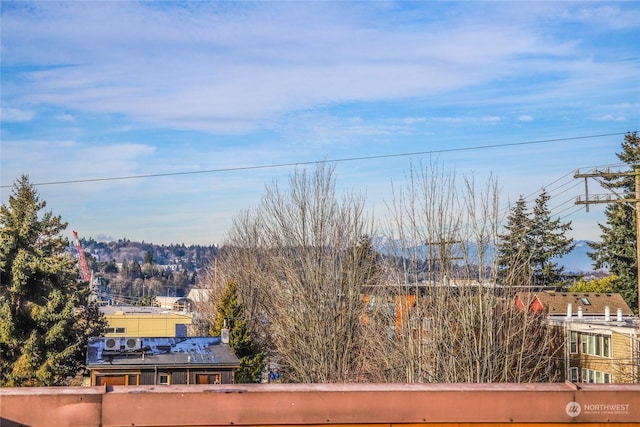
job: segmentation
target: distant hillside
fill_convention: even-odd
[[[215,246],[183,245],[159,245],[143,242],[135,242],[125,239],[106,241],[97,241],[91,238],[80,240],[88,267],[94,279],[91,288],[94,298],[101,304],[125,304],[150,305],[154,296],[185,296],[193,286],[198,285],[199,279],[206,276],[205,270],[211,267],[219,249]],[[74,253],[77,249],[73,245],[68,249]]]
[[[576,240],[574,249],[569,253],[556,261],[565,268],[565,273],[589,273],[594,271],[593,265],[593,261],[587,254],[590,250],[589,241],[583,240]],[[383,237],[378,237],[373,240],[375,249],[384,255],[394,254],[399,255],[397,252],[397,245],[393,244]],[[428,248],[424,245],[416,245],[419,254],[425,258],[428,256]],[[474,252],[474,245],[469,245],[470,251]],[[471,253],[473,259],[475,255]],[[494,250],[491,247],[490,251]]]
[[[138,261],[142,265],[147,253],[151,253],[154,263],[158,265],[173,266],[178,270],[195,271],[203,267],[210,265],[216,255],[218,250],[217,246],[183,245],[159,245],[151,243],[131,241],[127,239],[120,239],[116,241],[98,241],[91,239],[80,239],[84,251],[98,262],[108,262],[113,260],[117,263]]]
[[[81,243],[85,251],[99,264],[113,260],[118,263],[136,261],[142,265],[147,253],[151,253],[155,264],[169,266],[177,270],[196,271],[211,264],[219,250],[217,246],[181,245],[159,245],[143,242],[134,242],[127,239],[122,239],[115,241],[101,242],[91,239],[81,239]],[[586,240],[577,240],[575,244],[575,248],[568,254],[560,258],[558,262],[565,267],[565,273],[587,273],[593,271],[593,262],[587,254],[590,249]],[[374,238],[374,248],[384,255],[388,255],[392,247],[386,239],[382,237]],[[419,244],[418,248],[425,258],[428,254],[427,247]]]

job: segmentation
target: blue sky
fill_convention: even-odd
[[[572,202],[584,189],[584,182],[573,178],[573,170],[620,164],[616,156],[625,132],[637,130],[640,122],[640,2],[152,2],[103,1],[99,2],[1,1],[1,165],[2,202],[7,202],[11,184],[23,173],[35,183],[99,180],[37,186],[43,200],[84,238],[107,236],[158,243],[221,244],[235,214],[257,205],[266,185],[276,180],[284,185],[292,167],[252,168],[258,166],[368,157],[375,158],[336,162],[337,189],[366,192],[369,210],[382,220],[393,185],[401,183],[412,162],[430,163],[434,159],[460,176],[474,176],[480,183],[492,174],[500,184],[503,206],[523,194],[531,201],[543,186],[553,195],[549,205],[557,216],[573,222],[572,238],[598,240],[598,222],[604,222],[601,205],[586,213]],[[163,175],[145,178],[101,180],[143,175]]]

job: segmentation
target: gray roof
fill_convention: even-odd
[[[89,339],[86,361],[86,367],[118,367],[127,368],[135,366],[160,366],[183,367],[196,366],[239,367],[239,361],[228,344],[222,343],[220,337],[163,337],[143,338],[94,337]],[[107,340],[115,340],[116,346],[112,341],[107,344]]]

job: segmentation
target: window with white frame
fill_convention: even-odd
[[[604,357],[611,358],[611,336],[609,335],[594,334],[588,333],[582,333],[581,335],[582,353],[588,355]]]
[[[158,384],[163,385],[170,385],[170,383],[171,375],[168,373],[159,373],[158,376]]]
[[[612,377],[610,373],[595,370],[584,368],[582,368],[582,375],[581,382],[586,383],[612,383]]]
[[[578,353],[578,335],[577,331],[571,331],[570,334],[570,354],[574,354]]]
[[[570,381],[575,383],[578,382],[579,382],[579,369],[576,367],[571,367],[570,370]]]

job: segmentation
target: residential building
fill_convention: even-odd
[[[561,324],[566,330],[566,378],[572,382],[591,383],[640,383],[640,323],[638,319],[628,318],[608,317],[602,316],[598,318],[565,318],[555,322]]]
[[[598,293],[541,291],[536,293],[520,293],[516,295],[516,304],[521,308],[527,307],[532,311],[545,314],[551,327],[562,329],[565,379],[572,382],[587,383],[640,383],[640,321],[618,293]]]
[[[188,336],[187,329],[192,322],[192,314],[178,311],[170,310],[158,307],[128,306],[103,306],[99,309],[104,315],[108,324],[105,334],[106,337],[180,337]]]
[[[94,337],[89,340],[86,361],[86,367],[89,373],[84,385],[96,386],[107,385],[160,385],[183,384],[229,384],[234,382],[234,371],[239,368],[239,361],[230,347],[227,340],[220,337],[144,337],[140,338]]]
[[[160,296],[155,296],[153,303],[154,306],[170,310],[184,312],[191,312],[194,307],[193,301],[186,297]]]

